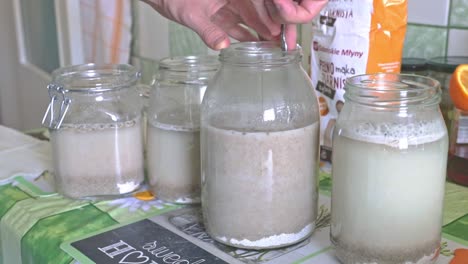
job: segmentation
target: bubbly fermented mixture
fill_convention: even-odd
[[[150,186],[157,197],[165,201],[185,204],[196,203],[200,202],[200,126],[200,105],[193,104],[191,105],[180,105],[160,111],[149,119],[147,152],[148,175]]]
[[[202,204],[207,231],[217,241],[237,247],[258,249],[280,247],[298,242],[308,237],[313,230],[317,211],[317,173],[319,124],[317,122],[305,127],[289,130],[270,132],[243,132],[207,126],[202,127],[202,135],[204,142],[202,169]]]
[[[331,233],[333,242],[336,246],[337,255],[343,263],[383,263],[387,264],[406,263],[434,263],[429,258],[435,254],[440,242],[447,148],[447,138],[445,128],[438,122],[420,122],[406,125],[399,125],[387,123],[357,125],[335,135],[333,156],[332,213]]]
[[[64,125],[58,130],[52,130],[50,134],[54,158],[56,183],[60,193],[72,198],[77,198],[125,194],[136,190],[144,180],[142,133],[140,119],[123,123],[109,124]]]
[[[199,129],[195,129],[181,128],[177,126],[156,123],[149,126],[148,135],[148,144],[147,155],[149,178],[152,189],[158,198],[168,201],[178,203],[200,203],[200,134]]]

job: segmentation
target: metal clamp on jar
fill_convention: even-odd
[[[87,64],[62,68],[53,72],[52,82],[48,87],[49,95],[51,100],[43,119],[42,124],[49,128],[53,154],[55,182],[57,191],[65,196],[72,198],[93,198],[123,195],[135,191],[140,187],[144,180],[142,118],[142,102],[135,85],[139,75],[132,65],[102,65]]]

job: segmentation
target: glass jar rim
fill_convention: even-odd
[[[159,63],[159,70],[167,70],[177,72],[194,72],[192,71],[201,72],[199,71],[206,72],[217,71],[220,64],[217,55],[193,55],[189,56],[183,56],[169,57],[161,59]]]
[[[103,92],[115,90],[135,85],[140,76],[140,74],[133,65],[125,64],[101,64],[89,63],[87,64],[73,65],[60,68],[52,72],[52,85],[58,86],[62,88],[64,92]]]
[[[273,41],[253,41],[251,42],[241,42],[233,43],[227,48],[221,50],[219,57],[221,62],[230,64],[250,66],[267,66],[282,65],[300,61],[302,57],[302,48],[298,43],[295,49],[286,51],[283,51],[278,43]]]
[[[373,107],[391,109],[396,108],[401,109],[416,106],[431,106],[438,105],[441,100],[441,87],[439,81],[429,77],[412,74],[382,73],[368,74],[358,75],[347,78],[345,86],[345,100],[353,101],[362,105]]]

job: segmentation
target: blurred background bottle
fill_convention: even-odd
[[[401,73],[404,74],[412,74],[426,76],[428,75],[428,66],[426,62],[426,59],[422,58],[408,57],[402,59]]]
[[[450,142],[448,162],[447,169],[447,175],[449,179],[459,184],[463,185],[468,186],[468,111],[465,111],[455,108],[454,112],[454,116],[450,133],[451,142]]]
[[[453,117],[453,113],[452,113],[454,106],[449,94],[449,90],[450,80],[453,73],[459,64],[468,64],[468,57],[460,56],[446,56],[444,57],[435,57],[427,60],[427,64],[429,76],[439,81],[441,85],[442,93],[442,99],[440,103],[440,108],[446,124],[448,130],[450,130],[451,125],[450,124]]]
[[[463,185],[468,186],[468,64],[464,64],[458,66],[451,78],[449,89],[450,98],[454,105],[452,112],[449,132],[450,134],[450,140],[448,161],[447,168],[447,177],[454,182]]]

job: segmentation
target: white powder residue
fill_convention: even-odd
[[[275,247],[279,245],[287,245],[296,242],[301,239],[305,237],[312,232],[315,227],[314,223],[306,226],[298,233],[286,234],[284,233],[279,235],[275,235],[263,238],[255,241],[251,241],[246,239],[240,240],[234,239],[230,239],[230,243],[234,245],[240,245],[246,247],[259,247],[264,248]],[[219,237],[219,239],[223,241],[227,241],[225,237]]]
[[[416,262],[407,261],[403,263],[405,264],[420,264],[433,263],[434,260],[433,260],[437,253],[438,249],[436,249],[432,254],[428,256],[424,256]],[[379,264],[376,262],[359,262],[356,264]]]
[[[431,262],[435,256],[436,254],[436,252],[434,252],[429,256],[425,256],[420,259],[415,263],[414,264],[420,264],[431,263]],[[412,262],[407,262],[404,264],[413,264]]]
[[[427,256],[425,256],[420,259],[415,263],[413,264],[420,264],[431,263],[438,252],[439,249],[436,249],[431,255]],[[404,263],[407,264],[412,264],[414,263],[408,262]]]
[[[138,188],[140,184],[141,183],[137,182],[128,181],[128,182],[120,184],[121,183],[117,183],[117,187],[120,193],[128,193],[133,191],[137,189],[139,189]]]
[[[177,199],[176,198],[175,203],[182,204],[199,203],[200,203],[200,199],[198,198],[193,199],[188,197],[182,197]]]

